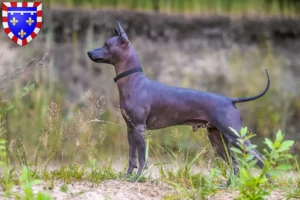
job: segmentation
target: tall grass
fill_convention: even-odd
[[[241,15],[274,15],[285,16],[298,15],[300,11],[300,2],[296,0],[224,0],[148,0],[150,1],[144,0],[68,0],[64,1],[54,0],[49,0],[45,2],[51,5],[63,5],[69,7],[82,7],[99,8],[122,9],[126,9],[142,11],[146,11],[166,13],[170,14],[175,13],[183,13],[189,15],[218,14]]]

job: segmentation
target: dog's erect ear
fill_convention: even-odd
[[[120,41],[122,45],[127,46],[129,44],[129,40],[123,36],[121,34],[120,39]]]
[[[126,35],[126,34],[121,25],[119,21],[117,21],[119,30],[121,35],[124,35],[122,34]]]
[[[120,35],[120,33],[116,27],[115,28],[115,32],[119,37]]]
[[[126,33],[125,32],[122,27],[119,21],[117,21],[119,30],[120,31],[119,36],[121,43],[122,44],[127,46],[129,42],[129,40]]]

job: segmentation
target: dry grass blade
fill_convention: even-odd
[[[49,66],[49,63],[45,60],[47,55],[46,53],[41,60],[39,60],[35,58],[30,60],[24,65],[19,66],[15,68],[12,72],[9,72],[2,77],[0,79],[0,92],[5,90],[8,87],[19,80],[22,73],[26,72],[35,68],[41,67],[45,67]],[[0,55],[0,59],[2,57],[3,53]]]

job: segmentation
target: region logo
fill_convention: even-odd
[[[4,30],[11,40],[20,45],[23,46],[27,44],[35,38],[39,32],[41,28],[42,22],[42,2],[2,2],[2,21]]]

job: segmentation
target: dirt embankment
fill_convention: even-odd
[[[114,33],[113,29],[117,20],[121,21],[130,37],[133,38],[137,36],[141,36],[154,41],[160,40],[169,41],[174,40],[179,42],[191,38],[204,38],[217,37],[224,38],[224,35],[233,41],[240,42],[256,42],[266,37],[277,43],[282,43],[282,40],[292,40],[299,39],[300,35],[300,18],[265,18],[261,19],[247,18],[232,18],[224,16],[185,17],[178,15],[172,15],[170,16],[162,14],[134,12],[130,11],[115,11],[83,10],[65,10],[55,9],[45,11],[44,18],[49,19],[43,25],[44,32],[52,25],[55,32],[55,41],[59,43],[72,41],[71,33],[76,30],[81,36],[85,35],[91,25],[95,34],[108,33]]]
[[[114,74],[110,67],[99,67],[90,61],[86,55],[87,50],[101,46],[106,39],[114,35],[114,29],[117,19],[121,21],[140,57],[144,68],[148,68],[150,77],[172,84],[180,81],[181,73],[188,73],[193,72],[191,79],[203,78],[204,82],[191,81],[203,86],[208,81],[200,75],[207,75],[202,71],[217,72],[217,77],[221,77],[228,72],[227,65],[230,65],[230,52],[236,47],[246,54],[255,48],[263,54],[267,51],[266,41],[270,41],[274,54],[282,56],[284,70],[291,70],[294,77],[300,76],[299,58],[300,40],[300,19],[288,19],[272,18],[262,19],[232,18],[219,16],[186,18],[182,16],[169,16],[161,14],[132,12],[128,11],[71,10],[44,8],[43,27],[35,41],[29,44],[28,55],[21,54],[20,58],[36,56],[49,51],[60,78],[70,91],[71,97],[78,99],[80,92],[90,87],[99,89],[99,82],[95,81],[97,77],[102,78],[101,73],[110,78],[104,81],[111,80]],[[9,42],[10,49],[21,51],[17,46],[9,41],[2,30],[0,39],[5,43]],[[174,71],[178,72],[178,76],[171,76]],[[109,89],[102,88],[101,95]],[[13,65],[14,60],[8,62]],[[245,67],[241,65],[241,70]],[[111,71],[108,75],[106,71]]]

